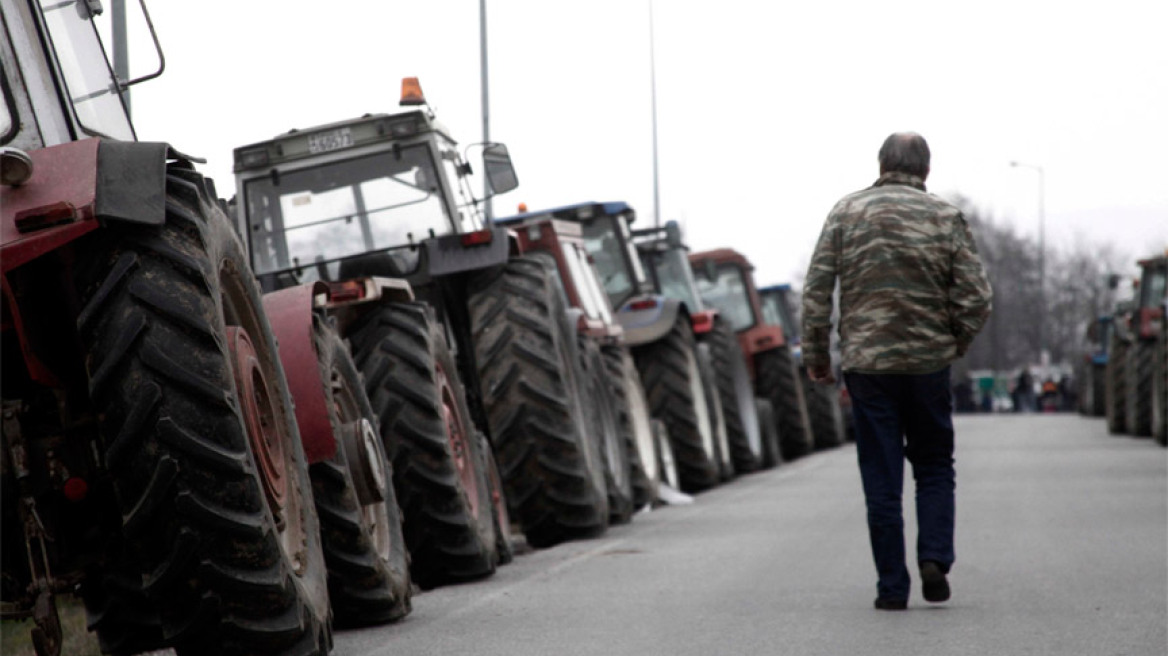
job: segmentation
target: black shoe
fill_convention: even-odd
[[[942,569],[940,564],[934,561],[923,561],[920,565],[920,572],[922,580],[922,592],[926,601],[936,603],[947,601],[950,597],[950,588],[945,573]]]
[[[881,610],[906,610],[907,606],[907,600],[897,599],[887,599],[877,597],[874,602],[874,608]]]

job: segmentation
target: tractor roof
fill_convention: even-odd
[[[239,147],[234,150],[234,170],[238,172],[251,169],[265,169],[277,164],[309,157],[320,153],[349,149],[381,142],[389,143],[427,133],[437,133],[453,144],[457,143],[443,125],[426,112],[419,110],[413,110],[394,114],[366,114],[357,118],[300,129],[293,129],[267,140]]]
[[[546,209],[527,212],[506,217],[493,219],[497,223],[513,223],[522,222],[530,219],[547,217],[564,220],[583,221],[602,216],[626,215],[631,223],[634,219],[635,215],[633,208],[624,202],[617,201],[600,203],[596,202],[586,202]]]
[[[753,266],[746,257],[734,249],[726,248],[722,248],[693,253],[689,257],[691,263],[701,262],[707,260],[712,260],[717,264],[735,264],[747,270],[753,270]]]
[[[791,290],[792,288],[790,283],[780,283],[782,284],[771,285],[759,288],[759,293],[776,292],[786,292]]]

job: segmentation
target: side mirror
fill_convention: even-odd
[[[483,151],[483,161],[486,178],[492,195],[501,194],[515,189],[519,184],[506,145],[499,143],[494,143],[485,147]]]

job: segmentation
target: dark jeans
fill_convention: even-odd
[[[906,565],[901,501],[905,457],[911,463],[916,486],[916,504],[918,524],[917,560],[937,561],[946,573],[954,561],[953,541],[955,510],[954,438],[949,367],[941,371],[923,375],[845,373],[845,381],[852,400],[858,458],[866,500],[871,546],[879,577],[878,596],[889,599],[908,599],[911,582]]]

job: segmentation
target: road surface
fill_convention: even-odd
[[[1001,415],[958,418],[957,562],[950,576],[954,599],[940,606],[922,601],[916,579],[908,612],[874,611],[875,576],[867,541],[862,497],[853,446],[820,453],[769,472],[751,475],[696,497],[694,505],[655,509],[598,539],[567,544],[521,556],[486,581],[425,592],[415,597],[413,614],[398,624],[336,634],[336,655],[420,654],[499,656],[791,654],[835,656],[848,655],[1166,655],[1168,641],[1168,452],[1148,440],[1107,436],[1103,422],[1070,415]],[[907,544],[911,553],[915,538],[910,479],[906,481]]]

